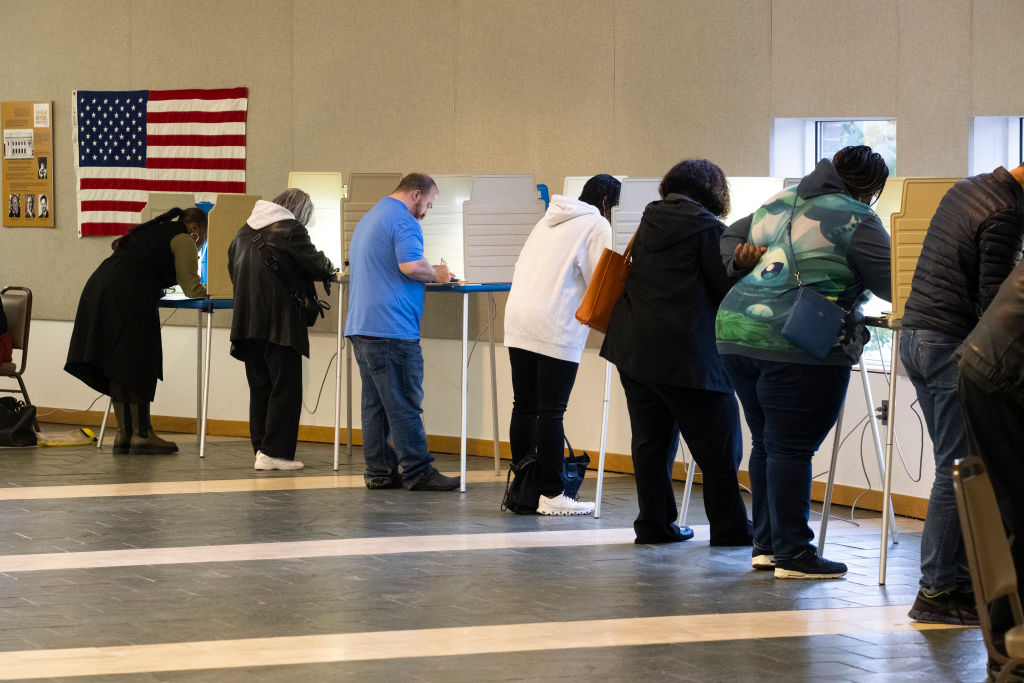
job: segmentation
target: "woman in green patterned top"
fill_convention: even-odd
[[[769,200],[752,215],[733,224],[722,238],[722,254],[730,273],[739,275],[734,256],[749,244],[765,249],[758,263],[741,278],[721,302],[716,320],[717,346],[741,403],[753,439],[749,463],[753,500],[754,542],[752,565],[758,569],[774,569],[776,578],[833,578],[845,575],[847,565],[822,559],[812,543],[813,533],[808,526],[812,457],[835,423],[846,393],[852,364],[859,359],[867,334],[860,309],[871,293],[890,300],[889,237],[870,205],[883,190],[889,172],[881,156],[864,145],[841,149],[831,161],[824,159],[795,187],[787,188]],[[787,341],[781,333],[802,284],[831,300],[847,312],[842,330],[827,358],[821,359]]]

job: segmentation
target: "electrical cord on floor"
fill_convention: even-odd
[[[311,410],[306,405],[304,397],[302,403],[302,404],[305,411],[309,414],[315,414],[318,409],[324,388],[332,366],[338,358],[338,354],[336,351],[329,360],[323,376],[314,406]]]

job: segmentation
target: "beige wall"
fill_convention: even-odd
[[[607,171],[637,176],[660,175],[674,162],[690,155],[711,157],[730,175],[767,175],[771,122],[775,116],[897,116],[899,123],[899,175],[965,175],[970,115],[1024,115],[1024,52],[1016,48],[1024,29],[1024,2],[1013,0],[585,0],[109,0],[85,3],[68,0],[0,0],[3,24],[34,27],[6,33],[0,44],[0,100],[54,100],[56,229],[0,229],[0,283],[27,285],[36,292],[36,317],[70,320],[83,282],[109,250],[107,238],[77,238],[70,116],[71,90],[249,86],[248,190],[266,195],[281,189],[290,170],[474,172],[529,171],[557,192],[564,176]],[[458,302],[446,300],[428,303],[426,334],[458,333]],[[485,304],[475,304],[479,320],[485,317]]]

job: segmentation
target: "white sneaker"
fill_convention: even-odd
[[[752,568],[758,570],[774,570],[776,567],[774,555],[766,554],[752,555]]]
[[[589,502],[581,502],[571,498],[567,498],[564,494],[560,494],[554,497],[540,496],[537,511],[538,514],[555,516],[568,515],[584,515],[593,513],[595,507],[595,503]]]
[[[254,468],[261,471],[282,470],[298,470],[303,468],[304,464],[300,461],[269,457],[261,451],[258,451],[256,457]]]

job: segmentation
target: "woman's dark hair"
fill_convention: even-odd
[[[714,163],[703,160],[685,160],[672,167],[664,177],[659,187],[660,196],[664,198],[673,193],[685,195],[698,202],[711,213],[720,218],[730,214],[730,204],[729,188],[723,171]]]
[[[198,226],[205,237],[207,222],[207,214],[200,209],[191,207],[186,209],[174,208],[146,222],[133,227],[128,233],[114,240],[111,245],[112,250],[118,251],[126,247],[134,235],[151,226],[178,219],[183,223],[192,223]]]
[[[610,219],[612,207],[618,206],[621,188],[621,182],[609,174],[599,174],[588,179],[582,189],[579,200],[596,207],[606,219]]]
[[[859,201],[868,204],[882,192],[889,174],[889,170],[882,156],[868,146],[860,145],[844,147],[835,154],[832,160],[833,165],[840,177],[852,196]]]

